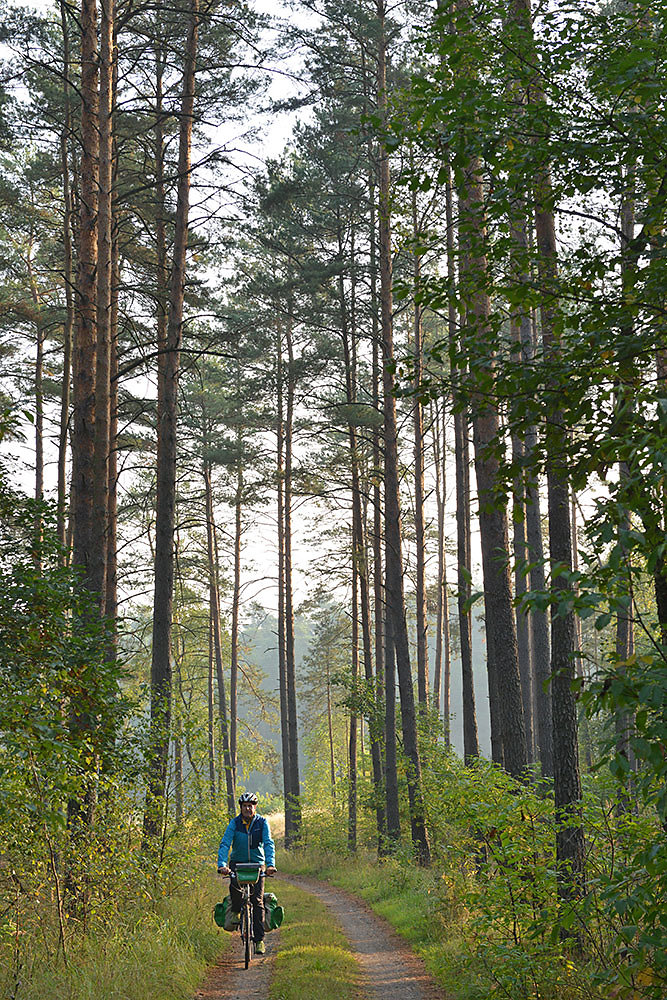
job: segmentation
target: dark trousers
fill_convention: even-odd
[[[257,882],[251,885],[251,896],[253,911],[253,940],[256,942],[263,940],[265,934],[264,927],[264,905],[263,901],[264,889],[264,876],[262,875]],[[242,893],[234,879],[230,879],[230,893],[232,906],[232,910],[237,913],[240,913],[242,905]]]

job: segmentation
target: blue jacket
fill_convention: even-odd
[[[230,821],[223,835],[218,852],[218,868],[227,866],[229,852],[231,847],[230,864],[242,862],[254,862],[263,864],[269,867],[275,867],[275,845],[270,833],[269,823],[265,817],[256,814],[247,828],[240,814]]]

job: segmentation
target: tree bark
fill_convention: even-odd
[[[237,428],[237,472],[235,502],[234,561],[234,572],[232,602],[231,629],[230,692],[230,756],[234,786],[237,779],[237,727],[238,705],[238,666],[241,569],[241,550],[243,529],[242,518],[242,509],[244,485],[243,462],[243,427],[239,424]]]
[[[214,729],[214,643],[212,631],[213,623],[212,617],[209,613],[209,635],[207,691],[207,736],[209,787],[210,801],[211,807],[215,806],[216,798],[215,740]]]
[[[62,548],[61,561],[66,561],[67,462],[72,355],[75,315],[73,291],[74,279],[71,224],[73,211],[70,187],[69,150],[71,131],[69,30],[66,4],[61,0],[60,4],[63,45],[63,97],[64,109],[63,126],[60,136],[60,151],[63,203],[63,277],[65,297],[65,318],[63,326],[63,366],[59,434],[57,477],[57,536]]]
[[[407,778],[413,847],[421,864],[429,864],[430,850],[425,822],[421,780],[421,768],[417,740],[416,718],[403,590],[403,576],[396,413],[392,367],[393,354],[392,258],[390,220],[390,179],[388,151],[382,144],[380,158],[379,221],[382,348],[383,358],[384,429],[385,561],[385,591],[398,675],[404,750],[407,761]],[[377,0],[377,14],[379,25],[378,62],[378,110],[382,119],[386,118],[387,102],[385,15],[384,0]]]
[[[348,848],[351,852],[355,852],[357,848],[357,768],[358,714],[354,704],[350,711],[349,728],[348,761]],[[358,580],[358,573],[355,557],[356,542],[355,537],[356,532],[353,525],[352,540],[352,617],[351,628],[352,632],[351,667],[352,693],[356,694],[359,673]]]
[[[205,462],[203,471],[204,477],[206,513],[210,608],[218,692],[219,718],[222,742],[228,814],[230,818],[236,813],[236,801],[234,777],[230,752],[229,730],[222,653],[222,633],[218,573],[218,555],[212,493],[211,473],[209,467]]]
[[[457,537],[457,602],[461,659],[464,760],[468,764],[479,756],[479,747],[472,659],[472,613],[470,608],[472,563],[471,549],[470,502],[470,470],[467,404],[461,391],[463,371],[457,329],[456,306],[451,296],[448,305],[448,339],[454,410],[456,512]],[[447,230],[447,275],[452,289],[456,288],[455,241],[455,229],[453,205],[453,188],[450,164],[447,160],[445,198]]]
[[[419,251],[415,249],[413,253],[413,285],[415,298],[413,324],[414,389],[415,393],[413,405],[414,455],[414,499],[415,521],[416,576],[417,685],[419,706],[424,710],[428,708],[429,666],[428,657],[428,622],[425,568],[426,557],[424,519],[424,453],[423,408],[420,398],[423,363],[422,311],[417,299],[421,278],[421,263]],[[418,227],[417,195],[413,190],[411,201],[413,238],[416,244],[419,237]]]
[[[99,178],[98,201],[98,243],[96,309],[97,342],[95,388],[95,421],[93,462],[94,472],[92,543],[90,571],[90,589],[95,594],[103,614],[106,602],[106,580],[108,545],[110,428],[111,418],[110,410],[112,245],[112,181],[113,159],[112,128],[114,10],[114,0],[101,0],[100,40],[99,45]]]
[[[176,483],[178,382],[182,332],[188,226],[192,125],[195,91],[195,76],[199,20],[199,0],[191,0],[189,26],[185,54],[179,129],[179,149],[176,221],[170,287],[166,347],[160,358],[158,370],[158,414],[155,578],[151,683],[150,764],[144,821],[144,843],[158,839],[161,830],[167,768],[171,714],[171,629],[174,570],[174,539]]]
[[[287,353],[287,382],[285,424],[284,530],[285,562],[285,620],[286,684],[290,775],[290,793],[294,841],[298,843],[301,827],[300,783],[298,753],[298,731],[294,637],[294,623],[292,577],[292,533],[291,522],[292,500],[292,450],[294,410],[295,380],[292,332],[293,320],[291,302],[289,302],[285,334]]]
[[[98,236],[99,140],[99,110],[96,0],[81,0],[81,149],[79,183],[80,213],[78,240],[78,255],[75,364],[73,376],[73,402],[74,406],[72,468],[72,488],[74,496],[73,564],[82,569],[86,583],[89,578],[93,532],[95,395],[96,345],[96,304]]]
[[[492,363],[495,346],[490,325],[490,304],[488,291],[483,187],[480,162],[473,156],[463,170],[459,196],[460,220],[459,230],[462,249],[460,284],[467,302],[468,339],[477,357],[483,345],[488,362],[483,373],[476,362],[471,368],[469,379],[471,388],[473,437],[478,497],[486,614],[486,629],[489,664],[495,675],[499,698],[504,765],[510,774],[517,777],[525,772],[527,760],[515,622],[512,605],[506,497],[500,491],[498,450],[503,444],[498,412],[489,395],[487,381],[493,379]],[[456,11],[465,21],[469,13],[469,0],[457,0]]]

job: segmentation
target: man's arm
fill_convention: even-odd
[[[228,825],[223,835],[219,848],[217,861],[218,869],[226,867],[230,849],[232,844],[235,826],[235,820],[231,820]]]
[[[263,842],[265,857],[265,861],[267,869],[271,868],[275,869],[275,845],[271,835],[268,820],[264,818]]]

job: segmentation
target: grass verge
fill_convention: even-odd
[[[525,976],[509,987],[499,985],[494,967],[499,956],[487,954],[479,941],[473,943],[474,933],[471,929],[472,914],[467,910],[464,897],[445,890],[441,875],[434,869],[428,870],[417,869],[407,857],[379,860],[373,855],[343,856],[309,847],[297,852],[280,852],[281,871],[317,878],[343,888],[365,900],[373,910],[389,922],[423,960],[430,973],[450,1000],[492,1000],[497,997],[512,1000],[600,1000],[600,993],[587,989],[574,968],[557,969],[544,967],[541,974],[527,986]],[[516,962],[518,952],[506,956],[506,962]]]
[[[286,918],[281,930],[280,947],[275,960],[274,975],[269,994],[270,1000],[301,1000],[308,997],[315,997],[319,1000],[357,1000],[361,995],[359,984],[359,968],[342,931],[333,921],[324,904],[301,889],[281,882],[277,889],[281,905],[286,907]]]
[[[119,916],[113,926],[101,926],[71,944],[66,968],[61,961],[57,962],[35,943],[35,948],[21,964],[6,967],[0,974],[0,995],[17,1000],[166,1000],[190,1000],[203,977],[207,966],[231,943],[231,937],[216,926],[211,911],[224,889],[206,873],[200,884],[157,902],[152,910],[139,910]]]

